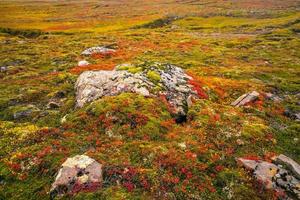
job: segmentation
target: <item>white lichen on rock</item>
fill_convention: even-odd
[[[167,100],[174,109],[176,114],[180,114],[185,115],[188,107],[191,103],[191,98],[198,98],[197,92],[193,90],[193,86],[187,82],[192,78],[185,73],[182,69],[176,66],[168,64],[154,64],[142,69],[141,67],[132,68],[135,66],[129,65],[121,65],[116,67],[115,70],[109,71],[87,71],[82,73],[77,80],[75,85],[76,93],[76,103],[77,107],[83,107],[85,104],[105,96],[114,96],[124,92],[131,92],[140,94],[144,96],[152,96],[165,95]],[[137,71],[132,73],[129,71]]]

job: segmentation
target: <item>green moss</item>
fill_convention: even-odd
[[[147,72],[147,76],[151,81],[155,82],[159,82],[161,79],[160,74],[154,71],[149,71]]]
[[[267,125],[261,124],[245,123],[243,127],[242,133],[242,137],[243,136],[247,138],[261,138],[267,133],[269,129]]]
[[[141,67],[136,66],[132,65],[129,65],[125,64],[127,65],[122,65],[118,66],[117,70],[125,70],[129,72],[134,74],[139,72],[143,71],[143,68]]]
[[[0,26],[0,33],[4,33],[14,36],[20,36],[28,38],[35,38],[41,35],[42,34],[43,34],[41,30],[32,30],[34,29],[28,30],[15,29],[7,28],[1,28]]]

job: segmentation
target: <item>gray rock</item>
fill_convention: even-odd
[[[116,50],[104,47],[92,47],[90,48],[89,48],[85,50],[81,53],[81,55],[85,55],[88,56],[94,54],[99,54],[97,53],[104,54],[112,53],[116,52]]]
[[[273,178],[277,173],[279,169],[277,166],[271,163],[266,162],[262,161],[263,162],[259,162],[256,168],[255,167],[254,175],[258,181],[264,185],[266,187],[264,188],[270,189],[274,188],[274,184],[272,181]]]
[[[191,98],[197,98],[197,92],[193,90],[192,86],[188,84],[188,80],[192,78],[186,75],[182,69],[173,65],[166,64],[157,66],[150,66],[142,71],[135,73],[131,73],[126,70],[118,70],[118,65],[114,71],[87,71],[82,73],[77,80],[75,85],[76,93],[76,107],[83,107],[87,103],[88,103],[105,96],[113,96],[118,95],[124,92],[131,92],[140,94],[147,97],[150,96],[157,96],[161,94],[165,95],[167,100],[174,109],[176,114],[183,115],[187,114],[188,105],[190,106],[191,102]],[[160,75],[160,81],[151,80],[147,75],[150,69]],[[161,88],[160,92],[154,91],[157,87]],[[121,65],[124,66],[131,67],[128,65]]]
[[[288,109],[287,108],[284,112],[284,115],[289,118],[293,120],[300,121],[300,113],[295,113]]]
[[[300,165],[296,162],[290,158],[282,154],[277,157],[276,156],[275,162],[281,164],[285,166],[293,173],[296,178],[300,179]]]
[[[253,170],[257,167],[258,163],[257,161],[253,160],[246,159],[240,158],[239,159],[238,157],[237,162],[241,164],[247,169]]]
[[[230,105],[238,107],[242,106],[246,105],[246,104],[254,101],[258,99],[259,95],[259,93],[255,91],[250,92],[252,93],[248,93],[241,96]]]
[[[296,121],[299,121],[300,119],[300,113],[296,113],[294,114]]]
[[[76,155],[75,157],[69,158],[63,163],[61,168],[58,173],[54,182],[51,187],[50,193],[51,199],[58,195],[60,196],[66,194],[70,194],[78,192],[82,190],[92,190],[96,189],[101,186],[102,182],[102,165],[93,159],[85,155]]]
[[[16,120],[24,120],[22,119],[30,118],[35,114],[39,113],[41,111],[38,108],[33,105],[27,105],[25,106],[20,108],[16,110],[13,114],[13,118]]]
[[[60,103],[55,101],[51,101],[47,104],[47,108],[50,109],[56,109],[60,107]]]
[[[298,198],[299,200],[300,194],[300,183],[298,179],[291,175],[292,173],[291,166],[289,169],[285,169],[280,165],[267,162],[263,161],[250,160],[241,158],[238,158],[237,161],[242,164],[246,168],[252,171],[254,176],[257,180],[264,188],[268,189],[272,189],[276,191],[283,191],[286,195],[283,199],[291,199]],[[286,157],[281,156],[280,160],[284,160],[284,162],[280,161],[280,162],[276,161],[276,163],[286,163],[290,166],[294,165],[295,163]]]
[[[251,160],[240,158],[236,160],[241,163],[246,169],[249,169],[253,171],[254,176],[258,181],[259,183],[263,184],[264,187],[268,189],[274,188],[274,184],[272,181],[273,177],[276,175],[279,168],[275,165],[274,164],[262,161]]]
[[[90,64],[89,62],[85,60],[82,60],[78,62],[78,66],[83,67],[81,66],[86,66]]]
[[[283,99],[278,96],[274,94],[270,93],[265,93],[265,98],[269,100],[271,100],[275,102],[281,102],[282,100]]]
[[[7,71],[8,67],[6,66],[1,66],[0,68],[0,72],[4,72]]]

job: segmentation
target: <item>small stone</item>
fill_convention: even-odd
[[[33,105],[28,105],[24,107],[23,107],[19,110],[13,113],[13,118],[16,120],[20,120],[31,117],[36,113],[40,111],[38,108]]]
[[[294,114],[296,121],[299,121],[300,119],[300,113],[295,113],[297,114]]]
[[[81,55],[85,55],[88,56],[94,54],[108,54],[116,52],[116,50],[104,47],[93,47],[89,48],[85,50],[81,53]]]
[[[79,67],[86,66],[90,64],[88,61],[84,60],[80,61],[79,60],[78,65]]]
[[[240,146],[245,144],[243,140],[239,139],[236,140],[236,141],[239,146],[240,144]]]
[[[186,143],[184,142],[180,143],[178,143],[178,146],[183,149],[186,149]]]
[[[56,109],[60,107],[60,104],[59,103],[54,101],[50,101],[47,105],[47,108],[50,109]]]
[[[8,67],[4,66],[3,66],[1,67],[0,68],[0,72],[4,72],[7,71]]]
[[[281,102],[282,100],[283,99],[274,94],[270,93],[265,93],[265,98],[269,100],[271,100],[277,102]]]
[[[241,96],[235,101],[230,105],[238,107],[242,106],[246,105],[246,104],[254,101],[258,99],[259,95],[259,93],[255,91],[253,91],[253,92],[245,94]]]
[[[288,109],[287,108],[284,112],[284,115],[289,118],[297,121],[300,121],[300,113],[295,113]]]

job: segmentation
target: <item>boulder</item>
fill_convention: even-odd
[[[81,54],[82,55],[88,56],[94,54],[108,54],[115,53],[116,51],[116,50],[104,47],[93,47],[89,48],[83,51]]]
[[[262,161],[263,162],[259,162],[256,167],[254,173],[255,178],[261,183],[265,186],[266,189],[270,189],[274,188],[274,184],[272,181],[273,178],[277,173],[279,169],[277,166],[271,163]]]
[[[251,102],[253,102],[258,99],[259,95],[259,93],[255,91],[252,91],[252,92],[245,94],[241,96],[230,105],[238,107],[243,106]]]
[[[105,96],[114,96],[124,92],[131,92],[140,94],[147,97],[150,96],[155,96],[164,95],[169,103],[174,109],[174,113],[180,115],[186,115],[188,107],[188,104],[191,104],[191,98],[198,98],[197,92],[193,90],[193,86],[188,84],[188,82],[191,78],[180,68],[176,66],[167,64],[161,64],[158,66],[151,66],[132,74],[129,69],[121,70],[117,67],[112,71],[87,71],[82,73],[77,80],[75,85],[76,95],[76,107],[82,107],[87,103],[88,103]],[[129,65],[121,65],[124,66],[129,67]],[[158,87],[160,91],[156,91]]]
[[[76,155],[75,157],[69,158],[64,162],[55,179],[55,181],[52,185],[50,192],[51,199],[58,195],[60,196],[66,194],[71,194],[76,193],[80,191],[92,191],[97,189],[101,186],[102,182],[102,165],[93,159],[85,155]]]
[[[275,158],[275,162],[286,166],[294,175],[296,178],[300,179],[300,165],[290,158],[282,154],[279,155],[279,156]]]
[[[281,155],[275,158],[275,163],[272,163],[259,160],[251,160],[242,158],[238,158],[237,161],[238,163],[243,165],[245,168],[250,170],[253,174],[258,183],[259,183],[266,189],[274,189],[272,190],[282,193],[285,197],[282,199],[288,199],[293,198],[300,199],[300,182],[298,178],[298,174],[294,172],[299,170],[299,166],[296,162],[289,158],[283,155]],[[282,165],[277,164],[279,163],[287,166],[286,170]]]

